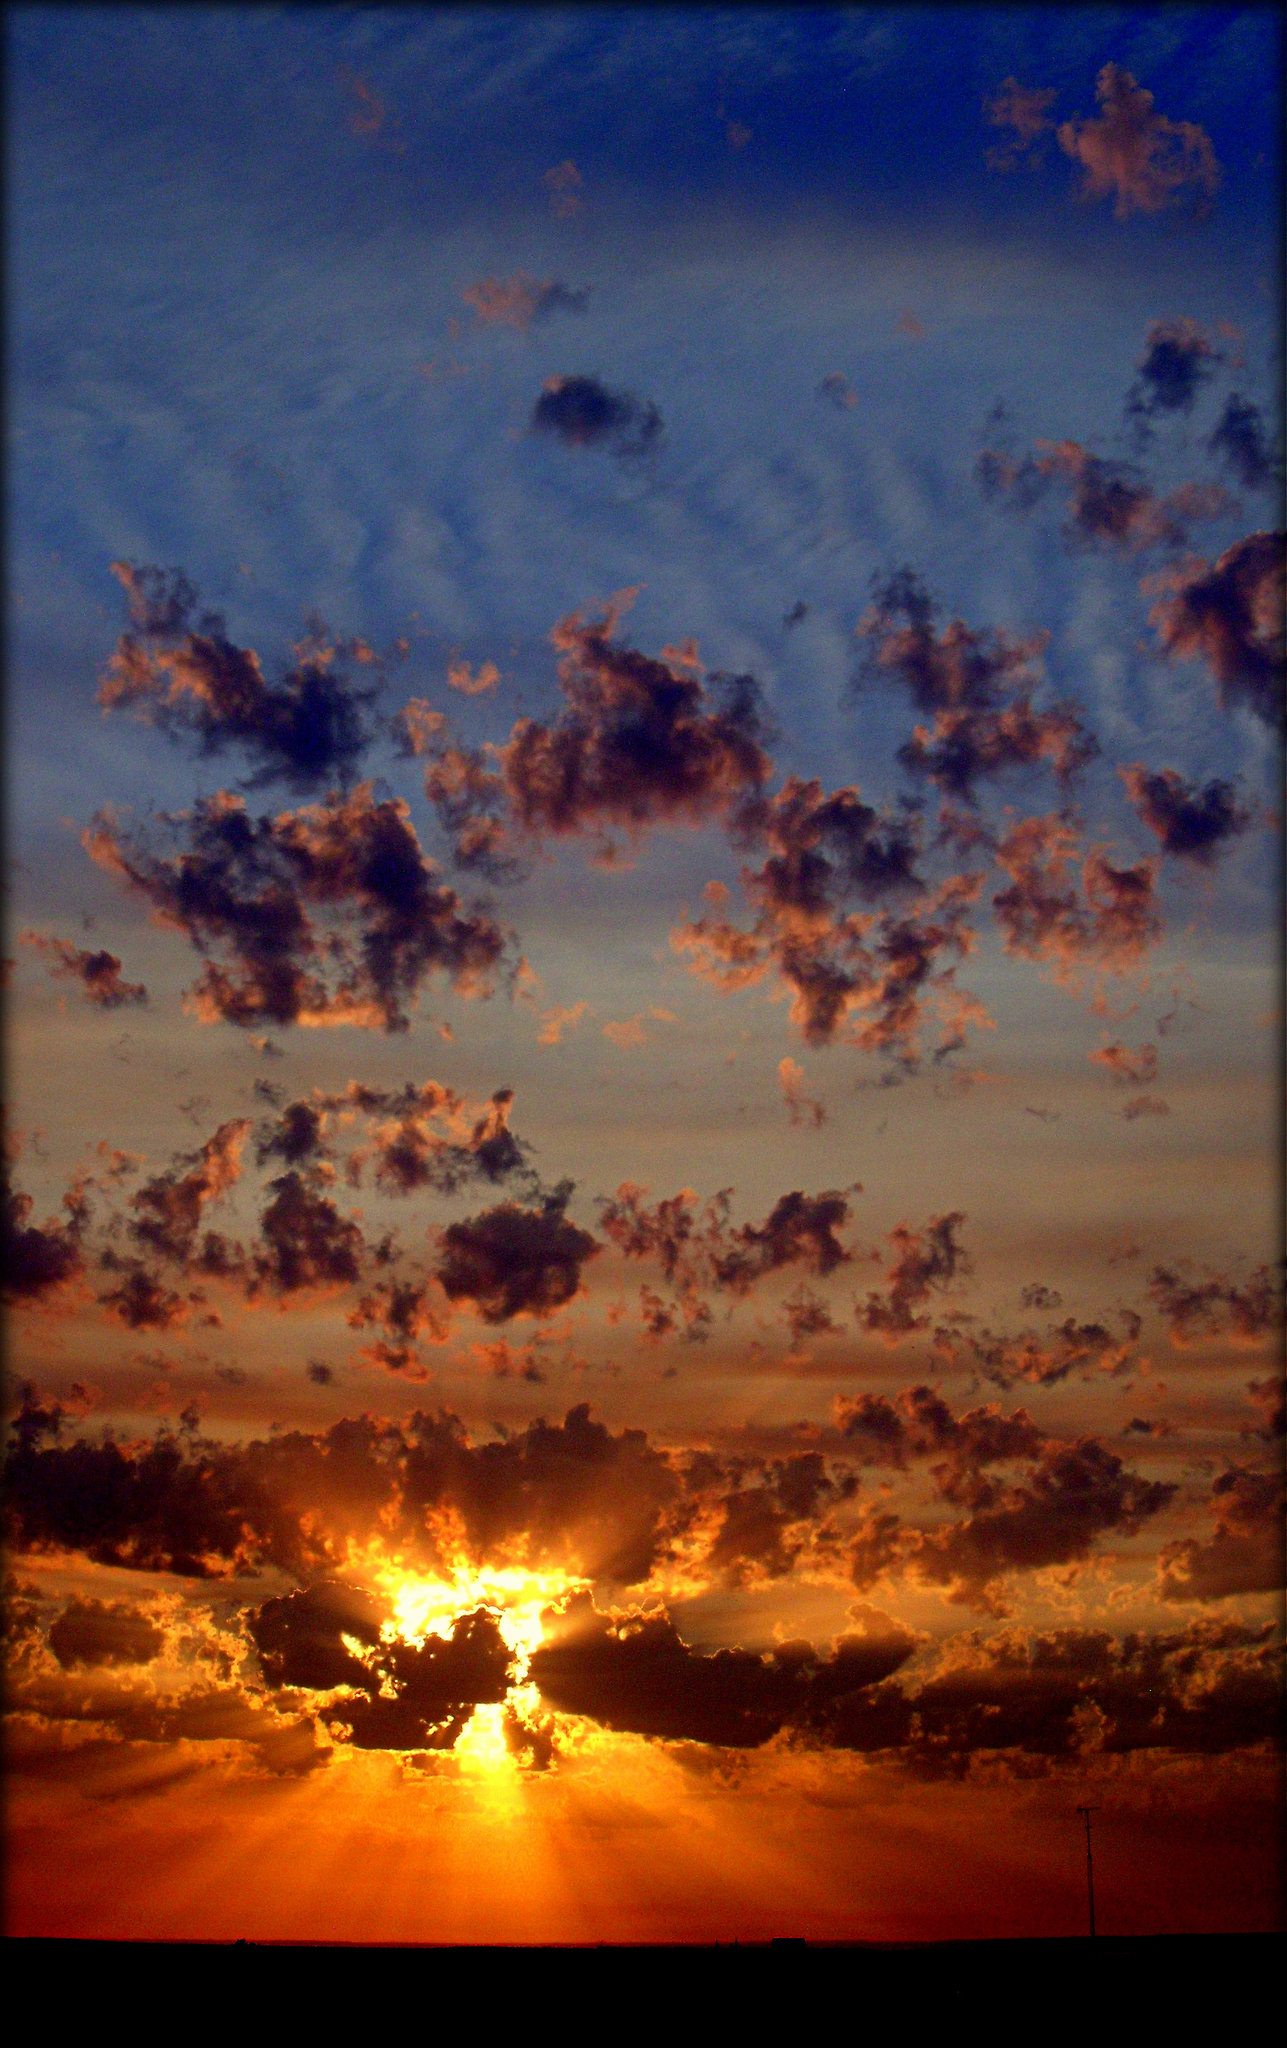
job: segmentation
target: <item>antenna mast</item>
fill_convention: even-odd
[[[1077,1808],[1078,1814],[1083,1817],[1086,1837],[1087,1884],[1088,1890],[1089,1934],[1093,1939],[1096,1934],[1091,1835],[1091,1822],[1090,1817],[1093,1812],[1100,1810],[1098,1806],[1085,1805]]]

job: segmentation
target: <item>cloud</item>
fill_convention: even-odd
[[[549,192],[552,211],[559,218],[571,218],[581,211],[583,203],[580,194],[583,189],[583,179],[575,163],[570,158],[543,173],[543,181]]]
[[[351,1328],[382,1327],[384,1334],[360,1353],[370,1362],[392,1372],[400,1372],[411,1378],[425,1378],[417,1350],[417,1342],[426,1332],[433,1343],[445,1342],[449,1324],[449,1311],[442,1290],[435,1283],[405,1279],[380,1282],[362,1298],[347,1319]]]
[[[763,745],[767,736],[757,689],[751,677],[710,675],[704,683],[672,649],[655,659],[619,643],[612,637],[633,591],[619,594],[596,619],[573,613],[553,629],[564,709],[552,725],[525,718],[515,724],[505,745],[487,750],[496,765],[489,769],[482,754],[467,754],[430,732],[420,746],[433,757],[425,788],[455,840],[456,858],[463,864],[512,859],[516,843],[583,837],[597,841],[602,859],[613,858],[608,833],[622,830],[634,840],[659,823],[698,824],[727,815],[765,783],[773,767]]]
[[[126,589],[135,631],[124,634],[99,683],[98,702],[105,711],[129,706],[140,719],[173,734],[190,730],[199,738],[203,755],[214,756],[236,745],[257,765],[248,787],[282,782],[295,793],[307,793],[333,781],[348,782],[372,736],[363,714],[377,693],[376,686],[356,687],[335,664],[346,655],[368,663],[375,658],[363,643],[336,646],[320,627],[295,649],[296,660],[276,686],[266,682],[255,651],[236,647],[227,639],[221,615],[205,612],[194,631],[190,615],[197,593],[182,573],[116,561],[111,568]]]
[[[1125,1121],[1135,1121],[1145,1117],[1155,1117],[1170,1115],[1170,1106],[1163,1098],[1141,1095],[1124,1104],[1119,1113]]]
[[[826,1737],[837,1746],[866,1751],[899,1750],[910,1764],[932,1775],[964,1775],[972,1758],[1012,1754],[1029,1780],[1035,1769],[1065,1759],[1079,1768],[1140,1750],[1211,1756],[1272,1740],[1277,1696],[1276,1653],[1264,1629],[1201,1623],[1158,1636],[1133,1632],[1117,1640],[1106,1631],[1071,1627],[1042,1633],[1016,1628],[955,1638],[941,1650],[933,1666],[910,1684],[892,1681],[839,1703],[826,1724]]]
[[[1222,458],[1239,482],[1248,490],[1265,487],[1277,478],[1281,465],[1266,433],[1264,419],[1259,409],[1235,391],[1228,396],[1224,410],[1207,443],[1208,451]]]
[[[1159,496],[1132,465],[1093,454],[1077,441],[1036,442],[1037,454],[1015,457],[1001,449],[982,450],[974,472],[985,497],[1000,500],[1014,510],[1029,511],[1057,479],[1070,489],[1070,520],[1063,533],[1069,546],[1134,553],[1158,547],[1176,548],[1186,544],[1192,524],[1221,517],[1233,503],[1218,485],[1184,484],[1165,497]]]
[[[182,1156],[169,1171],[148,1181],[133,1197],[130,1233],[140,1245],[168,1260],[185,1266],[191,1258],[205,1207],[225,1194],[240,1178],[242,1153],[251,1128],[250,1119],[234,1119],[220,1126],[198,1152]]]
[[[860,1324],[870,1332],[882,1334],[891,1344],[929,1321],[913,1312],[933,1291],[949,1286],[957,1274],[970,1271],[969,1260],[958,1241],[956,1232],[966,1219],[961,1212],[956,1211],[930,1219],[921,1232],[901,1223],[888,1236],[895,1253],[886,1273],[886,1293],[871,1292],[857,1311]]]
[[[842,374],[834,372],[825,375],[818,388],[817,396],[840,411],[852,410],[858,406],[858,397]]]
[[[999,1588],[1009,1575],[1076,1561],[1088,1556],[1101,1536],[1113,1532],[1131,1536],[1171,1501],[1178,1489],[1172,1483],[1145,1480],[1125,1467],[1121,1459],[1092,1437],[1070,1444],[1048,1438],[1030,1472],[1013,1485],[991,1484],[971,1489],[977,1510],[957,1521],[916,1530],[877,1510],[882,1543],[874,1553],[868,1530],[861,1530],[851,1547],[853,1581],[860,1591],[871,1587],[898,1559],[927,1584],[945,1588],[948,1600],[997,1614],[1005,1612]]]
[[[1074,1369],[1092,1367],[1102,1373],[1120,1374],[1129,1362],[1142,1325],[1134,1311],[1118,1311],[1128,1333],[1124,1341],[1104,1321],[1080,1322],[1070,1315],[1059,1325],[1049,1328],[1044,1339],[1031,1332],[1012,1335],[994,1333],[985,1327],[977,1331],[944,1324],[934,1329],[935,1348],[944,1360],[959,1369],[973,1370],[1004,1389],[1019,1381],[1047,1387],[1063,1381]],[[1033,1301],[1032,1306],[1058,1306],[1057,1296],[1051,1301]]]
[[[934,602],[912,570],[904,569],[874,584],[874,601],[857,628],[867,642],[862,674],[868,680],[894,676],[906,687],[916,708],[935,714],[932,726],[918,726],[897,755],[904,768],[934,782],[948,794],[972,804],[976,781],[1012,769],[1047,762],[1064,780],[1098,755],[1098,745],[1071,705],[1061,704],[1042,712],[1033,709],[1032,694],[1040,679],[1036,663],[1049,637],[1043,632],[1021,641],[1000,632],[971,630],[961,619],[951,620],[936,638]]]
[[[83,1272],[84,1262],[81,1242],[87,1218],[81,1191],[74,1186],[64,1200],[68,1221],[48,1217],[41,1228],[29,1222],[34,1205],[32,1197],[11,1185],[11,1161],[7,1146],[0,1171],[0,1280],[5,1301],[14,1304],[42,1303]]]
[[[1058,816],[1024,818],[997,844],[997,861],[1011,877],[1010,886],[992,897],[1005,951],[1013,956],[1053,962],[1057,978],[1071,980],[1083,964],[1105,974],[1120,974],[1137,965],[1163,935],[1155,892],[1158,861],[1145,861],[1129,867],[1114,867],[1100,848],[1089,849],[1080,868],[1081,894],[1069,871],[1078,845],[1077,831]]]
[[[1245,833],[1254,821],[1252,812],[1237,802],[1237,785],[1215,777],[1206,784],[1190,783],[1175,770],[1150,771],[1138,762],[1118,770],[1137,815],[1159,840],[1164,852],[1200,867],[1213,867],[1220,848]]]
[[[1283,718],[1284,660],[1283,648],[1285,535],[1258,531],[1229,548],[1211,565],[1195,558],[1148,577],[1141,588],[1157,600],[1148,616],[1168,657],[1204,660],[1217,681],[1222,705],[1227,711],[1244,704],[1269,726],[1281,726]]]
[[[99,1295],[99,1303],[111,1309],[126,1328],[133,1330],[164,1330],[180,1326],[187,1321],[190,1311],[188,1302],[139,1261],[131,1261],[124,1266],[124,1277],[117,1286]]]
[[[1096,95],[1101,111],[1097,116],[1065,121],[1056,132],[1061,149],[1082,167],[1082,197],[1090,202],[1113,197],[1115,219],[1124,220],[1134,212],[1155,213],[1180,204],[1190,195],[1199,214],[1206,212],[1221,182],[1221,171],[1209,138],[1201,127],[1189,121],[1173,121],[1154,111],[1154,94],[1139,86],[1131,74],[1112,62],[1103,67],[1096,82]]]
[[[1115,1041],[1087,1055],[1091,1061],[1104,1067],[1114,1081],[1123,1085],[1144,1086],[1156,1079],[1158,1063],[1157,1047],[1150,1043],[1133,1049]]]
[[[917,1643],[909,1631],[882,1615],[871,1614],[866,1632],[839,1637],[830,1655],[820,1655],[804,1642],[782,1643],[769,1653],[725,1649],[705,1654],[684,1643],[667,1613],[600,1614],[588,1596],[574,1597],[559,1615],[546,1617],[548,1638],[534,1654],[529,1669],[544,1698],[559,1711],[581,1715],[614,1729],[660,1738],[756,1748],[786,1725],[807,1726],[837,1698],[879,1683],[908,1659]]]
[[[462,298],[474,311],[476,323],[481,326],[505,326],[524,333],[535,323],[560,310],[584,312],[589,298],[589,288],[573,290],[558,280],[539,280],[520,272],[507,279],[488,277],[464,287]]]
[[[662,416],[655,404],[627,391],[614,392],[590,374],[547,378],[533,409],[530,425],[533,433],[551,435],[569,448],[606,448],[620,458],[631,459],[644,455],[660,440],[663,430]]]
[[[1155,1265],[1150,1275],[1146,1290],[1168,1324],[1172,1343],[1181,1348],[1195,1336],[1231,1333],[1235,1339],[1253,1343],[1282,1322],[1281,1294],[1267,1265],[1255,1269],[1244,1282],[1209,1269],[1205,1279],[1196,1278],[1188,1261],[1179,1261],[1172,1265]]]
[[[240,798],[223,791],[161,822],[182,844],[174,857],[154,850],[146,834],[102,810],[82,837],[92,858],[150,903],[157,923],[183,933],[208,960],[190,998],[199,1018],[259,1029],[266,1023],[347,1024],[402,1030],[426,980],[440,972],[462,996],[488,994],[505,951],[506,936],[483,906],[466,907],[424,856],[406,805],[395,799],[376,800],[369,783],[344,796],[273,817],[251,817]],[[330,913],[329,927],[314,921],[313,910]],[[210,956],[219,950],[230,956],[228,966]]]
[[[884,1395],[865,1393],[853,1399],[836,1397],[835,1422],[847,1450],[860,1454],[863,1463],[904,1469],[909,1461],[934,1457],[944,1460],[940,1489],[948,1499],[960,1495],[962,1479],[991,1464],[1036,1458],[1051,1440],[1022,1408],[1005,1417],[994,1405],[973,1409],[958,1417],[932,1388],[922,1384],[901,1390],[892,1401]]]
[[[590,1005],[582,1000],[570,1006],[553,1008],[541,1014],[537,1043],[544,1046],[560,1044],[564,1033],[574,1028],[584,1016],[593,1014]]]
[[[1206,1539],[1187,1537],[1164,1546],[1159,1559],[1158,1597],[1168,1601],[1221,1599],[1235,1595],[1278,1591],[1284,1585],[1283,1532],[1284,1501],[1282,1472],[1260,1472],[1231,1465],[1213,1483],[1210,1502],[1214,1523],[1213,1533]]]
[[[549,1194],[538,1209],[526,1209],[509,1202],[443,1229],[437,1277],[450,1302],[469,1302],[486,1323],[499,1323],[521,1313],[544,1317],[574,1298],[581,1289],[581,1269],[601,1248],[592,1236],[571,1223],[564,1214],[571,1187]]]
[[[385,103],[364,76],[342,67],[337,76],[351,97],[347,121],[349,132],[398,155],[405,155],[406,145],[400,134],[396,117],[391,118]]]
[[[989,169],[1005,173],[1016,169],[1024,159],[1034,169],[1044,153],[1032,146],[1053,130],[1055,125],[1048,112],[1058,97],[1057,89],[1024,86],[1012,74],[1003,81],[995,96],[983,102],[983,110],[991,126],[1015,131],[1007,141],[988,149],[985,159]]]
[[[336,1582],[323,1582],[269,1601],[249,1615],[248,1624],[268,1685],[331,1692],[344,1687],[347,1693],[321,1711],[330,1731],[360,1748],[409,1750],[453,1748],[478,1704],[503,1702],[513,1675],[512,1655],[493,1614],[483,1607],[457,1617],[448,1636],[429,1634],[420,1645],[380,1635],[388,1610],[361,1589]]]
[[[260,1217],[260,1243],[253,1256],[252,1292],[267,1286],[280,1296],[308,1288],[340,1286],[358,1281],[366,1249],[359,1224],[341,1216],[334,1203],[311,1185],[300,1172],[292,1170],[268,1183],[271,1198]]]
[[[777,1070],[780,1088],[793,1126],[804,1125],[816,1129],[821,1127],[827,1120],[826,1109],[822,1102],[804,1093],[805,1076],[803,1070],[789,1057],[785,1057],[779,1062]]]
[[[693,1518],[676,1462],[636,1428],[614,1435],[581,1406],[570,1409],[561,1425],[541,1421],[474,1445],[456,1416],[415,1413],[402,1427],[367,1416],[344,1419],[323,1432],[278,1431],[264,1440],[227,1443],[163,1433],[150,1441],[120,1442],[110,1437],[61,1439],[66,1414],[25,1388],[6,1464],[5,1487],[11,1553],[78,1550],[98,1564],[216,1579],[272,1564],[304,1580],[335,1572],[378,1540],[385,1553],[423,1571],[452,1574],[465,1561],[566,1569],[613,1585],[643,1582]]]
[[[470,697],[486,694],[497,686],[500,680],[500,672],[492,662],[485,662],[479,666],[476,672],[472,672],[468,663],[453,660],[449,665],[447,680],[450,687],[459,693]]]
[[[797,1189],[781,1196],[761,1224],[730,1224],[731,1190],[720,1191],[699,1214],[696,1195],[686,1188],[648,1208],[645,1188],[627,1181],[612,1198],[600,1198],[601,1228],[627,1259],[655,1258],[668,1282],[687,1288],[707,1286],[745,1295],[766,1275],[797,1265],[824,1277],[851,1258],[837,1235],[851,1214],[848,1193],[830,1189],[812,1196]]]
[[[148,998],[146,986],[123,981],[121,960],[109,951],[79,949],[65,941],[30,930],[19,932],[19,941],[49,956],[49,975],[78,981],[87,1001],[97,1007],[111,1011],[127,1004],[145,1004]]]
[[[60,1613],[49,1629],[48,1642],[58,1662],[65,1669],[148,1664],[160,1654],[165,1642],[164,1631],[130,1602],[117,1601],[105,1602],[90,1598],[72,1600]]]
[[[1187,317],[1170,317],[1153,323],[1147,333],[1144,353],[1137,365],[1137,380],[1127,400],[1127,414],[1146,434],[1148,422],[1163,413],[1190,414],[1201,389],[1224,358],[1199,323]]]

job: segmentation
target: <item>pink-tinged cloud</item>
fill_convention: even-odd
[[[1172,658],[1203,660],[1217,681],[1222,705],[1228,710],[1244,704],[1268,725],[1282,727],[1284,708],[1284,555],[1287,539],[1282,533],[1258,532],[1233,545],[1212,564],[1194,558],[1144,580],[1143,591],[1157,600],[1148,616],[1166,654]]]
[[[116,561],[110,566],[126,591],[134,631],[123,634],[99,684],[98,701],[104,712],[125,708],[172,735],[194,733],[205,756],[240,747],[253,765],[252,787],[280,781],[298,794],[350,779],[373,734],[365,715],[378,687],[350,682],[344,662],[370,667],[376,658],[364,642],[334,643],[319,628],[294,649],[296,659],[276,685],[265,680],[258,654],[229,642],[221,615],[209,611],[194,619],[197,591],[181,572]]]
[[[182,843],[174,856],[154,851],[144,830],[124,827],[109,810],[100,812],[82,839],[92,858],[149,902],[159,925],[183,933],[208,961],[189,999],[199,1019],[261,1029],[264,1024],[348,1024],[402,1031],[426,980],[440,973],[465,997],[489,994],[505,952],[506,935],[484,908],[465,906],[423,855],[407,806],[398,799],[377,800],[366,783],[344,796],[273,817],[249,815],[242,799],[224,791],[160,822]]]
[[[558,310],[584,311],[589,295],[588,289],[572,290],[560,281],[551,279],[539,280],[519,272],[509,278],[488,277],[463,288],[462,298],[473,309],[477,325],[509,327],[519,332],[527,332],[533,324]]]
[[[1100,114],[1062,123],[1057,130],[1059,145],[1083,170],[1082,197],[1090,202],[1112,198],[1115,218],[1122,221],[1135,212],[1155,213],[1192,199],[1198,213],[1207,211],[1223,177],[1209,137],[1197,123],[1171,120],[1155,111],[1154,95],[1137,84],[1132,75],[1111,61],[1103,67],[1095,85]]]
[[[1042,154],[1032,148],[1042,137],[1052,132],[1055,125],[1048,112],[1058,97],[1057,89],[1026,86],[1012,75],[1004,79],[995,96],[983,103],[983,112],[992,126],[1013,131],[1008,140],[987,150],[985,159],[989,168],[1002,173],[1015,170],[1025,158],[1034,169]]]
[[[1253,813],[1239,802],[1236,784],[1215,777],[1205,784],[1190,783],[1174,769],[1151,771],[1138,762],[1118,770],[1137,815],[1159,840],[1163,851],[1195,866],[1212,867],[1221,848],[1244,834],[1253,823]]]
[[[46,955],[50,976],[72,980],[79,984],[87,1002],[98,1008],[113,1010],[123,1006],[144,1004],[147,1000],[147,986],[124,981],[121,960],[109,951],[80,949],[63,940],[30,930],[19,933],[19,941]]]
[[[796,1062],[787,1056],[780,1061],[777,1069],[779,1084],[792,1126],[802,1125],[816,1129],[826,1123],[826,1111],[823,1103],[805,1092],[805,1074]]]
[[[1090,1053],[1088,1057],[1092,1062],[1104,1067],[1114,1081],[1124,1085],[1141,1087],[1149,1084],[1156,1078],[1158,1066],[1158,1054],[1156,1045],[1146,1044],[1133,1049],[1115,1041]]]
[[[1157,860],[1145,861],[1129,867],[1113,867],[1101,849],[1091,848],[1074,875],[1073,863],[1080,846],[1076,829],[1055,815],[1022,819],[997,846],[997,861],[1011,877],[1011,885],[992,898],[1005,950],[1014,956],[1051,962],[1057,978],[1074,985],[1080,968],[1116,975],[1137,967],[1163,934],[1156,898]]]
[[[569,158],[543,173],[543,182],[549,192],[552,210],[557,217],[571,218],[582,210],[583,179],[575,163]]]

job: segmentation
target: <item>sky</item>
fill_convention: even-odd
[[[1117,1935],[1279,1926],[1282,1433],[1280,1141],[1282,720],[1281,13],[1168,8],[20,8],[6,15],[8,116],[7,1927],[16,1935],[512,1943],[921,1940],[1082,1932],[1085,1804],[1094,1812],[1098,1927]]]

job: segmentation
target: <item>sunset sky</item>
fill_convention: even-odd
[[[1277,1926],[1282,1442],[1279,1100],[1283,617],[1279,12],[1154,9],[21,9],[8,18],[8,1922],[12,1934],[436,1942],[892,1940],[1082,1931],[1085,1803],[1095,1806],[1098,1925],[1113,1934]]]

